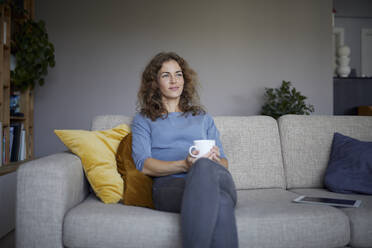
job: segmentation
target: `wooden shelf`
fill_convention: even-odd
[[[17,170],[19,166],[20,165],[14,165],[6,164],[8,165],[4,165],[0,167],[0,176],[2,176],[13,172]]]
[[[20,112],[25,114],[23,117],[14,116],[10,116],[10,98],[14,87],[12,87],[10,79],[10,55],[14,46],[14,42],[11,41],[11,30],[16,30],[13,26],[16,22],[12,22],[11,11],[10,7],[6,4],[0,4],[0,24],[6,23],[6,27],[4,29],[4,25],[0,25],[0,42],[5,44],[0,45],[0,121],[2,124],[2,134],[3,140],[0,139],[1,144],[4,144],[0,151],[0,155],[6,154],[5,156],[1,156],[3,161],[0,160],[3,164],[0,168],[0,173],[8,173],[16,168],[18,163],[24,163],[24,161],[19,161],[10,163],[11,154],[10,149],[10,131],[12,126],[17,123],[21,123],[25,134],[25,138],[24,142],[26,150],[26,160],[33,159],[33,132],[32,128],[33,124],[33,92],[29,90],[19,93],[20,104]],[[30,16],[25,16],[24,20],[28,18],[34,18],[34,0],[23,0],[24,7],[30,14]],[[17,21],[22,21],[22,17],[17,19]]]
[[[19,166],[5,165],[4,165],[0,167],[0,176],[2,176],[13,172],[17,170]]]
[[[14,162],[4,165],[0,166],[0,176],[5,175],[11,173],[15,171],[23,164],[27,162],[32,160],[33,159],[28,159],[26,160]]]
[[[13,121],[25,121],[26,119],[26,117],[22,117],[10,116],[10,120]]]

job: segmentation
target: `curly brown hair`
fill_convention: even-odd
[[[172,60],[176,61],[182,70],[184,81],[183,91],[180,97],[179,107],[185,116],[190,113],[194,115],[205,113],[204,108],[200,105],[199,96],[197,91],[198,83],[196,72],[190,68],[187,62],[180,56],[173,52],[161,52],[156,55],[149,63],[142,74],[141,84],[139,89],[137,106],[141,114],[153,121],[165,114],[163,118],[167,118],[168,112],[162,102],[162,96],[158,82],[158,73],[164,63]]]

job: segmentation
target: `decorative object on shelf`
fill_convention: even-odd
[[[265,102],[262,108],[261,114],[271,116],[276,119],[283,115],[287,114],[308,115],[314,111],[314,106],[310,104],[306,104],[305,101],[307,97],[303,95],[293,87],[291,87],[291,82],[283,81],[280,88],[265,88]]]
[[[337,77],[338,73],[337,71],[338,67],[338,49],[342,46],[344,45],[344,37],[345,32],[344,28],[340,27],[333,27],[333,72],[335,77]]]
[[[361,55],[361,74],[365,75],[367,77],[372,77],[372,27],[368,27],[370,28],[362,28],[361,31],[361,51],[360,49]]]
[[[347,46],[340,46],[338,50],[338,60],[337,58],[338,65],[337,72],[340,77],[348,77],[351,71],[351,69],[349,65],[350,61],[349,54],[350,56],[350,48]]]
[[[19,33],[17,33],[13,46],[15,51],[16,61],[16,67],[14,71],[11,71],[11,80],[17,89],[23,91],[29,88],[33,89],[36,83],[42,86],[44,83],[44,76],[46,76],[48,72],[48,67],[55,67],[54,45],[49,41],[47,32],[44,21],[36,21],[28,19],[19,24]]]
[[[20,113],[20,95],[18,94],[12,94],[10,98],[10,116],[19,116],[16,114]]]
[[[334,9],[333,7],[331,16],[332,22],[332,27],[336,26],[335,25],[335,14],[337,13],[335,7]]]

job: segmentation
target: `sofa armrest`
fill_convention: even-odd
[[[76,155],[68,152],[55,154],[28,162],[24,164],[18,169],[17,174],[16,221],[16,247],[20,248],[27,247],[63,247],[63,239],[62,234],[64,217],[67,211],[78,204],[87,197],[89,191],[87,182],[85,178],[82,166],[81,161]]]

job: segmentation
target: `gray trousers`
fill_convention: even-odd
[[[205,248],[212,247],[231,248],[238,247],[238,239],[234,208],[237,200],[235,185],[230,173],[227,169],[211,160],[206,158],[202,158],[197,160],[190,170],[185,178],[160,177],[155,180],[153,186],[153,200],[156,209],[163,211],[181,213],[182,244],[184,248],[191,248],[198,247]]]

